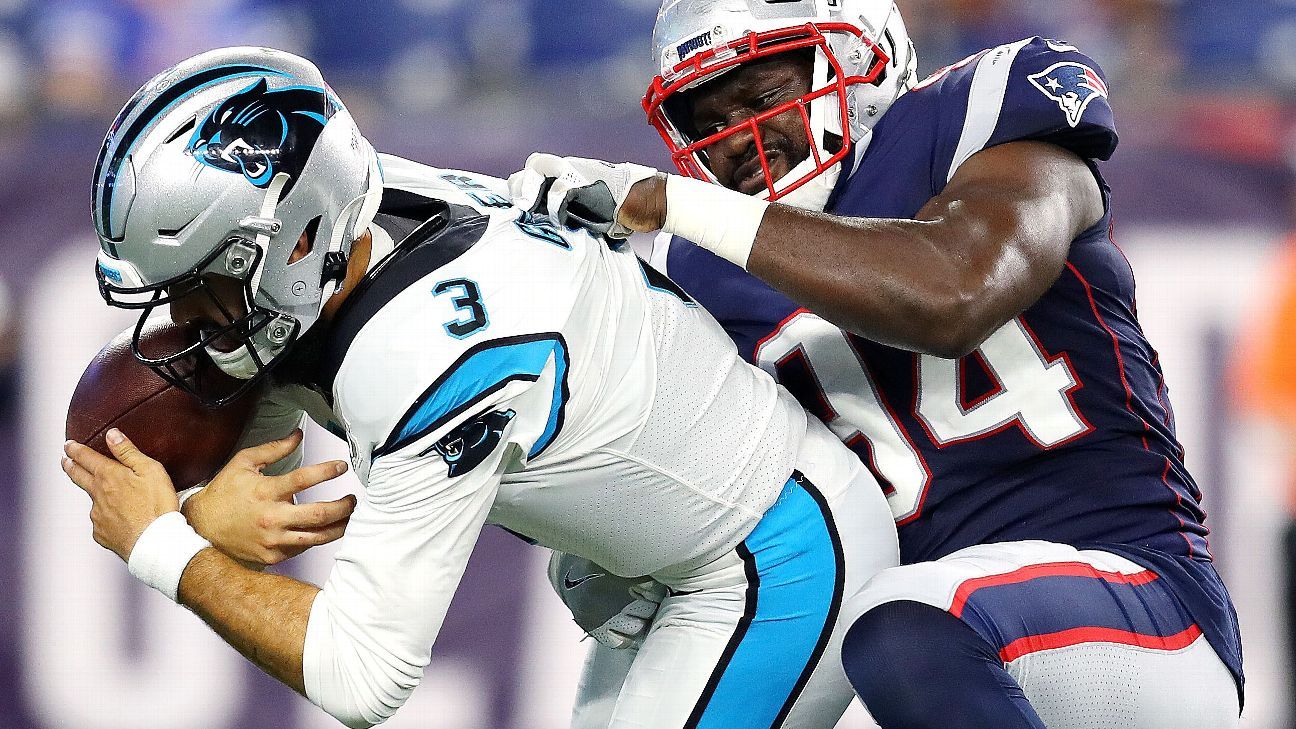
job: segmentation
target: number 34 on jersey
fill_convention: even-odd
[[[819,393],[797,393],[804,404],[817,403],[813,410],[842,440],[863,456],[882,484],[896,520],[902,524],[917,515],[932,475],[919,449],[888,402],[884,400],[847,334],[811,312],[801,310],[783,322],[779,329],[756,345],[755,362],[782,382],[809,381],[816,385]],[[917,394],[911,403],[895,403],[907,408],[936,447],[977,439],[1015,425],[1040,448],[1053,448],[1092,430],[1071,402],[1070,394],[1080,383],[1065,356],[1048,358],[1022,320],[1014,318],[989,337],[977,351],[998,386],[993,393],[967,406],[962,396],[963,369],[972,359],[952,360],[926,355],[917,356]],[[792,367],[800,370],[801,378],[786,377]]]

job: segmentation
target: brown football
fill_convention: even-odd
[[[221,408],[206,407],[197,398],[167,382],[133,356],[130,347],[134,326],[116,337],[96,355],[83,374],[71,399],[66,422],[66,437],[88,445],[105,454],[111,454],[103,437],[110,428],[117,427],[145,454],[163,463],[178,491],[208,480],[226,464],[258,401],[256,388]],[[150,357],[175,352],[196,341],[197,331],[163,320],[148,321],[141,338],[141,352]],[[204,357],[197,376],[205,391],[231,393],[240,384]]]

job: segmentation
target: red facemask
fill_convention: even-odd
[[[715,182],[704,157],[708,148],[744,130],[752,134],[765,180],[768,199],[773,201],[787,195],[834,166],[849,154],[852,142],[849,131],[844,132],[841,149],[830,155],[822,150],[824,140],[817,140],[811,119],[811,102],[836,94],[841,130],[849,130],[851,126],[847,97],[847,89],[853,85],[874,83],[880,78],[890,60],[889,56],[860,29],[848,23],[808,23],[802,26],[750,33],[728,44],[706,50],[682,61],[671,69],[668,80],[660,75],[655,78],[642,102],[650,122],[659,132],[670,149],[672,158],[681,174],[692,178]],[[763,111],[700,140],[691,141],[679,125],[672,121],[666,109],[667,102],[675,96],[742,64],[798,49],[812,49],[823,54],[832,71],[822,85],[795,99]],[[774,180],[766,155],[760,124],[794,109],[800,114],[815,167],[793,181]],[[871,51],[873,58],[865,75],[845,76],[830,46],[829,34],[846,33],[859,39],[865,52]]]

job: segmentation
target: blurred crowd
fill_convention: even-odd
[[[291,0],[0,0],[0,154],[42,125],[109,119],[127,96],[154,72],[198,51],[229,44],[267,44],[308,55],[321,66],[364,127],[380,139],[411,136],[409,130],[449,116],[487,118],[491,132],[509,133],[527,129],[527,120],[539,117],[640,120],[637,103],[652,72],[647,43],[659,0]],[[1095,0],[1081,4],[1047,0],[899,0],[919,49],[923,75],[983,48],[1037,34],[1068,40],[1102,61],[1116,91],[1124,120],[1152,113],[1163,122],[1140,139],[1139,131],[1151,126],[1125,123],[1126,143],[1174,144],[1260,163],[1284,162],[1293,145],[1284,100],[1296,86],[1296,5],[1288,0]]]
[[[605,61],[599,83],[609,89],[622,57],[644,49],[656,6],[651,0],[612,0],[611,16],[607,3],[497,0],[383,0],[358,4],[349,0],[0,0],[0,123],[11,129],[38,118],[97,117],[116,111],[124,97],[155,72],[196,52],[223,45],[260,43],[303,54],[319,64],[352,105],[397,103],[406,112],[429,111],[469,98],[509,92],[529,85],[537,71],[579,70]],[[614,27],[605,27],[609,16],[618,19]]]
[[[230,43],[260,43],[304,53],[317,61],[342,88],[376,104],[399,103],[404,110],[428,111],[483,95],[513,94],[541,83],[542,97],[554,100],[556,110],[571,92],[587,98],[586,108],[615,114],[612,104],[638,97],[647,83],[649,34],[658,2],[651,0],[379,0],[359,4],[348,0],[0,0],[0,131],[41,119],[112,114],[127,93],[158,69],[195,52]],[[1296,88],[1296,6],[1282,0],[1097,0],[1079,4],[1048,0],[900,0],[928,72],[985,47],[1039,33],[1065,39],[1101,59],[1111,77],[1127,89],[1125,101],[1144,105],[1163,95],[1237,93]],[[544,80],[558,76],[570,82],[543,88]]]

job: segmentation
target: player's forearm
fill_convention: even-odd
[[[931,199],[912,220],[851,218],[809,213],[774,204],[766,212],[747,263],[748,270],[836,324],[876,341],[943,357],[959,357],[978,347],[990,334],[1036,302],[1061,274],[1073,240],[1104,218],[1104,198],[1091,168],[1071,152],[1043,142],[1015,142],[980,152],[964,163],[942,192]]]
[[[270,675],[304,695],[303,661],[306,632],[312,605],[319,590],[314,586],[283,576],[252,571],[215,549],[209,548],[196,555],[184,571],[180,584],[180,601],[195,612],[227,642]]]
[[[769,205],[714,186],[673,176],[664,183],[645,179],[632,188],[619,215],[645,231],[657,224],[743,267],[799,303],[845,329],[880,343],[944,357],[959,357],[974,349],[998,328],[1034,303],[1059,278],[1072,241],[1104,217],[1103,195],[1091,168],[1073,153],[1043,142],[1014,142],[980,152],[964,163],[942,192],[931,199],[912,219],[857,218],[809,212],[782,205]],[[664,214],[653,204],[666,201]]]
[[[1031,303],[1025,296],[1018,300],[1000,295],[1008,288],[998,261],[977,261],[956,254],[967,248],[950,246],[943,238],[953,234],[947,221],[845,218],[774,205],[767,210],[748,261],[748,270],[798,303],[851,332],[877,342],[937,356],[957,357],[974,348],[999,326]],[[968,230],[965,235],[995,235],[992,231]]]
[[[634,186],[621,213],[621,222],[641,231],[659,226],[739,264],[798,303],[851,332],[885,344],[938,356],[957,357],[975,348],[998,327],[1025,308],[1046,288],[1014,246],[1015,216],[968,215],[965,205],[934,204],[915,220],[841,217],[757,202],[735,192],[673,177],[664,184],[651,179]],[[673,215],[662,213],[659,203],[678,206]]]

